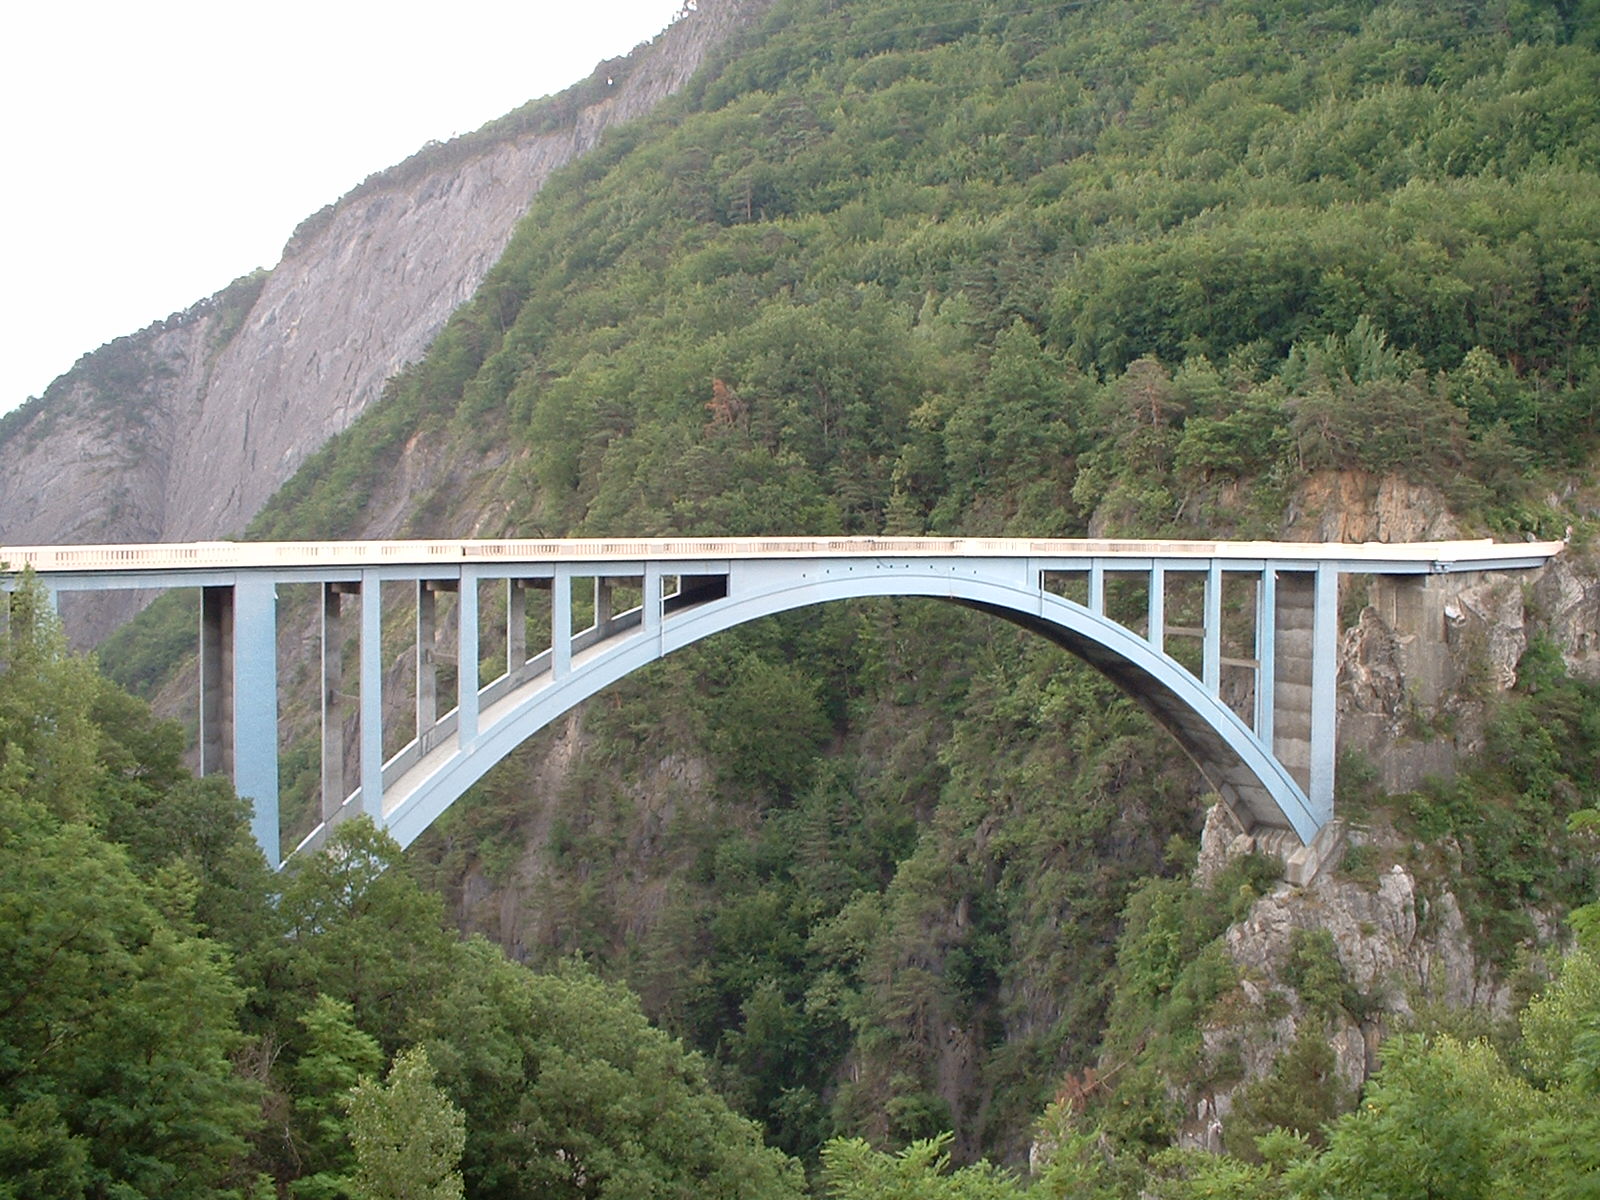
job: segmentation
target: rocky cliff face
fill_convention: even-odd
[[[1474,856],[1454,833],[1424,838],[1399,827],[1404,805],[1361,803],[1361,765],[1368,767],[1374,794],[1402,795],[1454,776],[1470,756],[1482,754],[1496,709],[1517,684],[1524,655],[1536,638],[1549,639],[1576,678],[1600,679],[1600,567],[1593,548],[1575,544],[1539,571],[1479,572],[1399,578],[1348,576],[1341,581],[1338,739],[1342,755],[1340,817],[1319,840],[1309,873],[1281,881],[1224,931],[1221,948],[1234,983],[1203,1019],[1196,1057],[1166,1079],[1166,1099],[1181,1113],[1175,1140],[1183,1147],[1248,1154],[1265,1106],[1295,1098],[1302,1119],[1321,1106],[1324,1120],[1351,1106],[1379,1064],[1381,1043],[1395,1031],[1441,1024],[1475,1037],[1510,1017],[1545,951],[1559,944],[1559,904],[1525,900],[1516,922],[1525,932],[1513,948],[1483,936],[1481,896],[1474,920]],[[1358,542],[1448,539],[1465,535],[1439,490],[1394,476],[1328,471],[1311,475],[1290,497],[1278,535],[1289,540]],[[1228,866],[1249,853],[1291,860],[1295,839],[1244,833],[1220,804],[1208,810],[1193,886],[1210,890]],[[1070,1114],[1129,1062],[1107,1054],[1087,1076],[1069,1076],[1061,1094]],[[1032,1151],[1036,1161],[1054,1152],[1058,1134],[1047,1121]],[[1586,517],[1595,510],[1592,496],[1570,494],[1561,500]]]
[[[0,544],[211,539],[237,533],[312,451],[359,416],[398,369],[421,356],[453,310],[471,295],[499,256],[534,195],[552,172],[593,146],[608,128],[646,113],[681,87],[715,46],[765,8],[763,0],[704,0],[657,39],[601,69],[587,83],[448,146],[428,148],[402,166],[374,177],[297,230],[277,268],[87,356],[40,399],[0,425]]]
[[[1229,1119],[1241,1099],[1309,1037],[1331,1050],[1332,1083],[1348,1105],[1377,1067],[1379,1043],[1424,1007],[1463,1014],[1467,1023],[1505,1018],[1514,1008],[1513,958],[1485,950],[1470,933],[1459,897],[1463,880],[1463,849],[1452,836],[1424,844],[1400,832],[1380,811],[1337,823],[1322,870],[1300,887],[1284,882],[1226,931],[1226,950],[1239,980],[1235,995],[1203,1034],[1202,1071],[1229,1080],[1180,1097],[1190,1108],[1179,1142],[1215,1151],[1225,1149]],[[1593,680],[1600,671],[1594,632],[1600,622],[1600,578],[1592,553],[1576,547],[1537,572],[1461,574],[1406,581],[1347,581],[1339,725],[1340,747],[1357,752],[1370,764],[1383,791],[1398,793],[1421,787],[1428,776],[1449,776],[1465,756],[1483,750],[1486,724],[1495,701],[1516,684],[1519,661],[1535,635],[1550,639],[1573,674]],[[1207,887],[1232,858],[1275,848],[1242,833],[1220,805],[1209,811],[1194,882]],[[1328,978],[1338,977],[1346,1000],[1333,1006],[1311,994],[1304,963],[1311,937],[1320,938]],[[1558,939],[1557,913],[1530,907],[1525,914],[1534,936],[1521,949],[1534,954]],[[1383,520],[1381,512],[1357,506],[1336,518],[1362,527]],[[1436,499],[1418,495],[1409,522],[1427,524],[1438,510]]]
[[[1226,947],[1240,981],[1225,1019],[1203,1030],[1203,1056],[1208,1064],[1235,1063],[1230,1086],[1203,1088],[1181,1132],[1180,1143],[1216,1151],[1224,1149],[1225,1126],[1242,1090],[1265,1077],[1306,1034],[1324,1040],[1332,1053],[1332,1084],[1349,1103],[1377,1066],[1377,1048],[1385,1034],[1408,1019],[1420,1003],[1504,1017],[1511,1005],[1510,964],[1483,961],[1475,951],[1456,897],[1447,887],[1419,879],[1412,868],[1385,860],[1400,851],[1403,841],[1391,828],[1369,828],[1346,835],[1379,863],[1359,878],[1328,868],[1302,888],[1283,883],[1226,932]],[[1208,884],[1229,859],[1255,848],[1219,805],[1208,813],[1196,882]],[[1323,936],[1329,970],[1337,972],[1355,1005],[1330,1005],[1312,993],[1303,964],[1309,934]]]

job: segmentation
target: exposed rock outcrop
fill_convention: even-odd
[[[508,119],[448,146],[427,148],[405,164],[372,178],[299,229],[276,268],[91,354],[0,428],[0,544],[182,540],[222,537],[239,531],[312,451],[359,416],[401,366],[420,357],[455,308],[473,295],[549,174],[595,145],[607,128],[647,113],[688,81],[713,47],[765,9],[765,0],[704,0],[657,38],[572,91],[528,110],[539,120]]]
[[[1450,839],[1422,847],[1377,817],[1347,827],[1337,821],[1338,845],[1320,871],[1300,885],[1283,882],[1227,930],[1223,941],[1239,982],[1202,1033],[1202,1068],[1194,1074],[1220,1081],[1172,1097],[1188,1106],[1178,1143],[1222,1152],[1230,1117],[1250,1088],[1279,1069],[1303,1038],[1322,1042],[1331,1053],[1334,1084],[1349,1105],[1376,1068],[1380,1040],[1411,1017],[1419,1004],[1491,1017],[1505,1017],[1514,1005],[1509,963],[1485,958],[1468,928],[1455,890],[1463,851]],[[1535,572],[1351,578],[1344,580],[1338,735],[1341,748],[1359,751],[1385,792],[1412,791],[1430,776],[1449,777],[1466,756],[1481,750],[1494,701],[1518,683],[1519,664],[1534,637],[1549,637],[1574,672],[1593,677],[1600,669],[1600,583],[1587,553],[1575,547]],[[1310,539],[1393,540],[1460,536],[1440,497],[1426,489],[1368,476],[1327,474],[1311,480],[1286,517],[1286,534]],[[1193,881],[1210,887],[1230,861],[1253,851],[1276,853],[1283,849],[1244,834],[1220,804],[1209,811]],[[1323,981],[1339,979],[1339,1001],[1302,993],[1306,954],[1323,955]],[[1542,942],[1556,936],[1549,914],[1529,912]]]
[[[1365,471],[1327,471],[1315,473],[1305,482],[1284,518],[1284,536],[1292,540],[1355,542],[1371,541],[1390,542],[1444,540],[1461,536],[1459,526],[1435,488],[1407,481],[1399,475],[1373,475]]]
[[[1593,560],[1594,550],[1570,549],[1539,573],[1529,589],[1528,604],[1541,626],[1561,649],[1568,669],[1579,677],[1590,679],[1600,678],[1600,573]]]
[[[1547,634],[1562,648],[1569,667],[1579,674],[1600,674],[1600,584],[1578,550],[1571,550],[1536,572],[1474,572],[1412,576],[1346,576],[1341,582],[1341,636],[1338,733],[1341,750],[1355,749],[1377,769],[1379,785],[1392,792],[1413,789],[1429,776],[1449,777],[1462,757],[1480,750],[1489,702],[1516,684],[1518,664],[1536,630]],[[1394,475],[1324,471],[1308,478],[1283,516],[1282,537],[1291,540],[1363,542],[1442,540],[1465,536],[1437,489]]]
[[[1206,1061],[1235,1063],[1232,1083],[1202,1092],[1180,1134],[1179,1143],[1221,1152],[1225,1123],[1242,1089],[1266,1076],[1306,1031],[1325,1039],[1333,1056],[1333,1070],[1348,1099],[1353,1097],[1377,1066],[1376,1050],[1383,1034],[1419,1002],[1505,1015],[1513,998],[1501,964],[1482,962],[1475,953],[1458,902],[1448,888],[1424,885],[1409,867],[1395,861],[1359,877],[1328,869],[1304,886],[1280,885],[1226,931],[1225,945],[1239,978],[1236,996],[1226,1009],[1227,1019],[1202,1031]],[[1293,961],[1305,952],[1303,938],[1312,932],[1325,936],[1353,1007],[1321,1005],[1295,988]],[[1220,804],[1209,811],[1195,880],[1206,885],[1231,858],[1254,849]],[[1370,830],[1349,834],[1354,844],[1369,849],[1375,864],[1398,842],[1393,830]]]
[[[1487,701],[1516,684],[1518,662],[1527,647],[1531,627],[1524,588],[1558,567],[1548,567],[1536,575],[1480,573],[1346,580],[1345,611],[1359,607],[1354,625],[1344,631],[1341,652],[1339,735],[1341,746],[1357,749],[1378,768],[1381,785],[1391,791],[1412,789],[1430,774],[1448,778],[1460,758],[1481,748]]]

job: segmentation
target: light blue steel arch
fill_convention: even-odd
[[[420,762],[387,789],[390,796],[403,793],[392,807],[385,803],[384,825],[401,846],[408,845],[497,763],[529,737],[583,701],[649,663],[710,636],[762,617],[833,601],[879,597],[939,598],[1001,617],[1049,638],[1112,678],[1169,729],[1217,790],[1238,804],[1240,771],[1255,785],[1251,791],[1267,798],[1269,811],[1253,804],[1258,824],[1289,827],[1308,845],[1333,814],[1311,803],[1292,776],[1238,715],[1180,664],[1125,627],[1085,607],[1029,584],[1022,573],[1013,582],[997,578],[992,567],[936,568],[908,564],[902,569],[851,569],[845,574],[794,570],[793,564],[734,564],[729,596],[704,602],[662,621],[646,621],[599,644],[563,678],[531,680],[494,706],[496,717],[469,746],[458,746],[441,762]]]

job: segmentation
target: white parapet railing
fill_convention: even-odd
[[[836,538],[774,537],[713,539],[689,538],[611,540],[539,539],[291,542],[216,542],[65,546],[0,546],[0,570],[30,569],[40,574],[60,573],[440,564],[462,562],[652,561],[765,558],[785,559],[845,556],[923,556],[984,558],[1129,558],[1336,561],[1347,564],[1409,562],[1429,564],[1440,570],[1473,569],[1475,564],[1549,558],[1562,551],[1563,542],[1496,543],[1490,539],[1409,543],[1303,543],[1244,541],[840,537]]]

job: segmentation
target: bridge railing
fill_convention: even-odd
[[[40,573],[206,570],[460,563],[671,560],[897,555],[980,558],[1073,558],[1148,556],[1170,558],[1367,562],[1430,561],[1443,570],[1507,558],[1512,551],[1546,559],[1562,547],[1560,542],[1496,545],[1490,539],[1406,544],[1364,543],[1357,544],[1135,540],[1130,539],[889,538],[864,536],[828,538],[505,539],[336,542],[215,542],[86,546],[0,546],[0,563],[12,571],[28,567]]]

